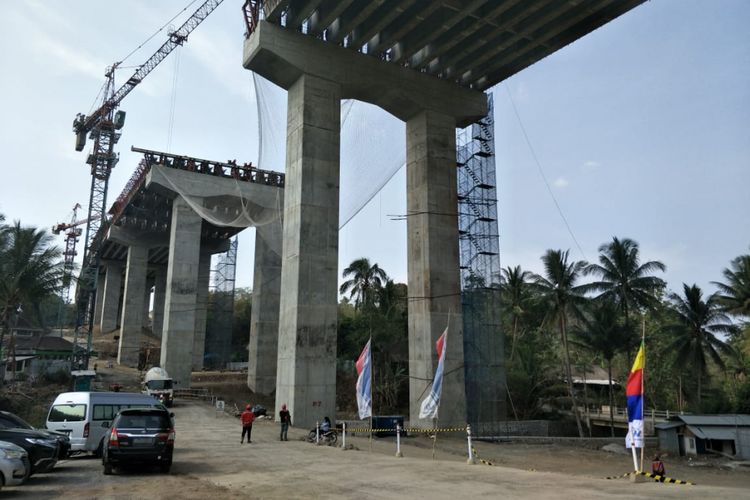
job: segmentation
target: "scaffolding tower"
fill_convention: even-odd
[[[216,258],[215,265],[211,270],[208,308],[209,312],[209,320],[206,327],[204,367],[208,369],[224,369],[230,360],[231,350],[234,304],[235,284],[238,238],[236,236],[231,242],[228,250]]]
[[[488,94],[488,114],[478,122],[457,132],[459,243],[464,338],[465,382],[468,421],[477,434],[483,436],[499,435],[501,421],[506,419],[506,382],[504,362],[504,339],[500,323],[500,300],[499,279],[500,267],[494,137],[493,94]]]

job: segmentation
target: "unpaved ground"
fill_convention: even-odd
[[[539,499],[660,498],[748,498],[750,471],[693,470],[683,465],[667,462],[670,474],[679,478],[684,466],[685,478],[698,482],[697,487],[651,483],[632,484],[627,479],[605,480],[600,477],[619,474],[630,469],[628,456],[550,446],[532,446],[477,443],[480,456],[497,459],[501,466],[467,465],[462,454],[463,440],[440,437],[436,449],[436,459],[432,460],[431,441],[424,436],[404,439],[404,458],[396,458],[392,439],[373,440],[371,453],[369,439],[362,437],[347,439],[356,448],[351,450],[315,445],[304,442],[305,429],[290,428],[290,442],[278,442],[278,425],[270,421],[259,421],[253,426],[253,444],[239,444],[240,427],[237,418],[217,413],[205,403],[180,403],[175,407],[177,436],[173,469],[169,476],[147,470],[124,471],[114,476],[102,476],[100,461],[90,458],[75,458],[58,465],[53,473],[34,476],[26,485],[2,490],[6,498],[191,498],[417,498],[452,499],[471,496]]]

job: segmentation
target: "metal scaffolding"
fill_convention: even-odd
[[[224,369],[230,360],[234,306],[235,280],[238,240],[236,236],[231,242],[228,251],[216,257],[216,265],[212,268],[209,295],[209,319],[206,327],[204,365],[208,369]]]
[[[500,268],[494,136],[493,98],[488,94],[488,115],[480,121],[457,132],[459,242],[464,338],[465,377],[468,422],[479,436],[499,435],[500,421],[506,420],[506,383],[504,361],[504,340],[500,323],[499,278]]]

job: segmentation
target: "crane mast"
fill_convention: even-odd
[[[117,61],[105,71],[106,80],[102,103],[99,108],[87,116],[81,113],[77,115],[73,123],[73,131],[76,135],[75,151],[83,151],[87,136],[93,140],[93,148],[86,161],[90,166],[91,178],[87,223],[85,234],[83,261],[76,294],[76,325],[74,343],[77,343],[79,334],[85,334],[87,338],[87,346],[83,360],[77,360],[84,367],[88,366],[89,353],[91,352],[97,279],[100,261],[98,246],[100,239],[104,237],[102,230],[107,223],[106,216],[106,208],[109,177],[120,156],[113,150],[121,135],[119,131],[124,124],[125,111],[116,111],[122,100],[161,62],[177,47],[186,42],[190,33],[212,12],[221,4],[224,0],[207,0],[177,29],[169,33],[167,41],[144,63],[135,72],[119,89],[115,90],[115,71],[121,63]]]

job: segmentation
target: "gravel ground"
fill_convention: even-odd
[[[454,499],[468,496],[530,499],[671,498],[748,498],[750,471],[689,470],[686,466],[666,463],[675,472],[693,472],[692,477],[681,477],[697,482],[697,486],[644,483],[635,484],[626,479],[611,480],[601,478],[628,471],[629,456],[552,446],[516,445],[478,443],[477,449],[481,457],[494,459],[497,465],[467,465],[462,449],[465,442],[440,436],[433,461],[431,440],[423,436],[404,439],[403,458],[396,458],[393,439],[374,439],[371,446],[366,437],[346,439],[354,448],[348,450],[305,443],[306,429],[291,428],[288,442],[278,442],[278,424],[261,420],[254,425],[252,444],[239,445],[240,425],[236,418],[217,413],[204,403],[179,403],[175,406],[177,439],[172,473],[164,475],[155,470],[137,469],[122,471],[113,476],[103,476],[101,461],[88,457],[73,458],[59,464],[53,472],[34,476],[24,486],[3,488],[3,498],[178,498],[182,499],[287,498],[409,498]]]

